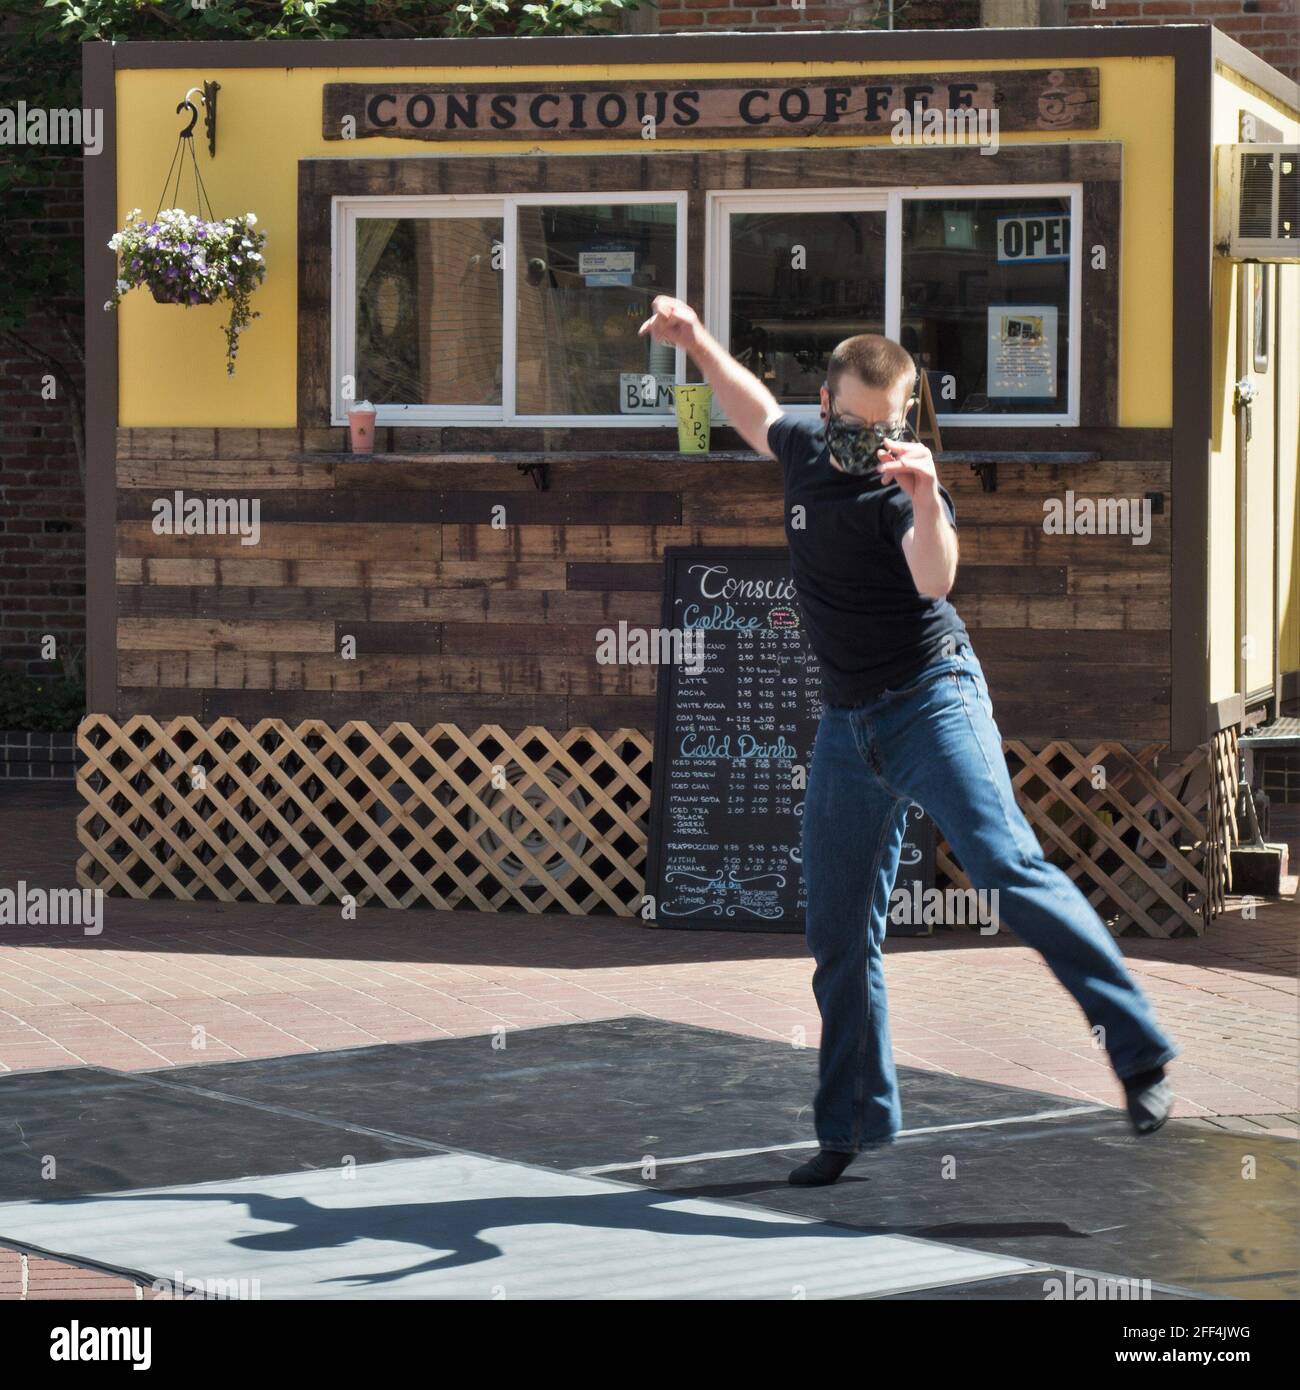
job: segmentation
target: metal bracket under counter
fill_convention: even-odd
[[[1038,452],[1006,451],[975,451],[949,450],[935,454],[936,464],[967,464],[979,478],[983,492],[990,493],[997,490],[997,467],[999,462],[1026,464],[1038,466],[1079,466],[1099,462],[1102,455],[1097,451],[1044,451]]]
[[[544,460],[525,462],[517,462],[516,467],[518,471],[531,478],[536,488],[541,491],[547,491],[549,487],[548,462]]]

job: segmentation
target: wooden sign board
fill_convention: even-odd
[[[932,377],[941,378],[943,373],[922,370],[919,375],[920,382],[914,429],[919,440],[928,445],[932,453],[937,454],[943,449],[931,381]]]
[[[428,141],[650,139],[687,136],[890,135],[901,144],[934,145],[973,144],[995,116],[997,133],[1019,131],[1096,130],[1099,124],[1099,74],[1097,68],[1049,68],[956,73],[860,74],[821,79],[738,79],[490,84],[326,83],[323,90],[323,136],[327,141],[387,137]]]
[[[797,932],[804,930],[807,900],[802,875],[801,831],[807,775],[821,711],[820,673],[803,628],[786,549],[777,547],[668,547],[665,551],[663,627],[704,637],[700,661],[665,665],[659,669],[646,887],[658,926],[691,929]],[[917,903],[935,881],[935,826],[918,805],[909,807],[895,888]],[[887,928],[890,935],[930,935],[933,923],[901,906]],[[844,853],[868,853],[861,826],[844,826]]]

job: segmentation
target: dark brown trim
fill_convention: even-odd
[[[1300,699],[1300,670],[1281,671],[1281,700],[1284,704],[1294,700]]]
[[[994,429],[945,424],[942,431],[944,446],[955,451],[983,451],[995,449],[1008,453],[1036,453],[1061,450],[1076,451],[1095,451],[1105,460],[1120,460],[1128,462],[1167,461],[1171,458],[1171,431],[1165,428],[1061,426],[1043,427],[1018,426],[1011,422]]]
[[[1291,79],[1224,32],[1216,29],[1212,31],[1213,62],[1222,65],[1262,90],[1293,111],[1300,111],[1300,83]]]
[[[1209,25],[1155,25],[1018,29],[782,32],[726,32],[558,37],[243,42],[235,41],[168,43],[127,42],[114,45],[117,69],[421,67],[430,66],[688,63],[919,60],[930,62],[1009,58],[1165,57],[1180,51],[1188,36],[1209,34]]]
[[[1221,730],[1241,724],[1245,716],[1246,702],[1242,694],[1238,692],[1220,700],[1209,703],[1205,711],[1204,739],[1208,739]]]
[[[83,105],[102,113],[103,146],[99,155],[83,158],[86,402],[85,406],[86,506],[86,693],[88,713],[117,715],[117,677],[115,551],[115,451],[118,397],[118,314],[103,309],[112,292],[116,273],[115,260],[105,245],[116,229],[116,108],[112,45],[87,43],[83,47]]]
[[[1252,702],[1248,698],[1245,702],[1245,711],[1241,723],[1243,733],[1252,733],[1269,722],[1270,712],[1267,706],[1262,704],[1252,707]]]
[[[705,199],[709,190],[835,187],[882,188],[933,184],[1081,183],[1083,190],[1083,308],[1075,331],[1081,333],[1080,424],[1086,427],[1114,428],[1118,421],[1120,213],[1123,156],[1120,142],[1083,140],[1003,146],[996,160],[973,159],[965,149],[888,147],[825,148],[779,143],[752,150],[691,150],[678,147],[653,153],[612,153],[596,161],[572,154],[507,156],[311,158],[298,163],[298,427],[315,428],[330,426],[330,308],[334,282],[331,261],[333,198],[381,194],[395,196],[500,194],[548,191],[687,191],[688,300],[698,306],[703,298]],[[1087,247],[1106,246],[1106,270],[1092,270]],[[494,428],[507,439],[538,426],[502,423]],[[530,447],[514,441],[505,447]]]
[[[1170,742],[1175,749],[1197,747],[1213,733],[1207,711],[1209,680],[1209,589],[1207,548],[1209,532],[1209,470],[1212,403],[1212,162],[1213,31],[1209,27],[1191,26],[1169,31],[1175,48],[1174,142],[1173,336],[1171,486],[1176,500],[1172,520],[1172,586]]]
[[[1122,144],[1114,145],[1117,156],[1113,179],[1083,181],[1081,203],[1082,212],[1080,322],[1070,324],[1071,333],[1080,335],[1079,425],[1083,427],[1117,427],[1119,423],[1120,289],[1122,254]],[[1103,245],[1106,257],[1104,268],[1094,268],[1091,248]]]

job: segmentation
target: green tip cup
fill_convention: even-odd
[[[708,384],[678,384],[675,388],[674,395],[680,453],[707,452],[709,448],[712,389]]]

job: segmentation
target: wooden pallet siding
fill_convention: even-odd
[[[643,563],[659,559],[667,546],[716,545],[785,545],[778,508],[771,524],[652,526],[507,526],[500,530],[484,525],[439,525],[344,523],[263,523],[256,547],[244,545],[238,535],[194,536],[155,534],[147,521],[125,521],[117,527],[119,557],[130,559],[189,559],[199,551],[215,557],[311,560],[326,554],[341,559],[363,560],[397,552],[418,560],[505,561],[585,560],[612,563]],[[1146,546],[1134,546],[1127,536],[1048,535],[1026,523],[984,524],[969,519],[959,527],[963,563],[1043,565],[1062,562],[1085,569],[1151,572],[1170,563],[1169,517],[1153,518],[1152,539]]]
[[[142,473],[147,483],[155,470],[173,479],[178,468],[199,465],[194,481],[206,485],[229,462],[249,471],[255,463],[265,464],[268,475],[284,477],[284,470],[304,467],[310,477],[320,468],[362,468],[368,473],[385,465],[446,466],[450,486],[459,484],[466,463],[492,463],[506,471],[531,458],[571,467],[579,477],[590,476],[589,462],[635,467],[645,487],[663,463],[709,475],[730,450],[747,460],[754,457],[729,426],[716,426],[708,462],[694,461],[676,453],[676,430],[672,425],[618,431],[618,450],[594,450],[591,429],[541,429],[485,426],[445,427],[377,426],[375,454],[361,458],[349,453],[346,428],[117,428],[118,483],[129,486],[127,471]],[[954,450],[1005,449],[1009,454],[1066,448],[1100,453],[1102,458],[1165,462],[1171,457],[1172,435],[1169,429],[1086,426],[1070,428],[1003,425],[995,429],[944,425],[945,447]],[[533,486],[519,474],[521,488]]]
[[[477,510],[485,502],[526,508],[515,520],[565,523],[572,507],[626,507],[629,495],[655,511],[636,520],[661,523],[662,494],[690,502],[702,497],[746,502],[782,496],[777,462],[748,453],[712,455],[708,464],[662,454],[611,455],[599,453],[548,458],[544,455],[402,457],[381,455],[364,462],[353,457],[305,456],[296,459],[118,458],[119,518],[149,519],[151,502],[178,489],[196,493],[259,498],[265,519],[330,521],[334,517],[361,519],[341,506],[338,494],[346,494],[346,506],[371,508],[395,494],[422,508],[425,521],[489,521]],[[1162,494],[1168,516],[1170,471],[1167,459],[1102,460],[1074,465],[999,462],[996,492],[986,494],[971,466],[945,462],[941,454],[938,474],[958,505],[969,500],[992,518],[1001,505],[1038,506],[1033,520],[1041,519],[1041,500],[1073,490],[1077,496]],[[546,463],[549,490],[543,493],[515,464],[518,459]],[[601,521],[589,512],[580,520]]]
[[[351,721],[408,721],[425,727],[443,721],[473,728],[481,724],[536,725],[547,728],[590,727],[605,735],[625,726],[652,731],[656,720],[654,696],[460,692],[449,693],[318,690],[267,691],[256,689],[137,687],[124,691],[124,705],[132,714],[167,719],[188,715],[209,723],[229,716],[252,726],[274,708],[277,717],[292,722],[317,719],[338,728]],[[581,726],[569,723],[571,713],[583,717]]]
[[[310,576],[296,581],[305,587],[246,586],[236,580],[215,587],[171,586],[156,574],[158,562],[144,562],[141,578],[118,585],[120,621],[135,618],[233,618],[248,622],[264,622],[301,617],[335,620],[366,620],[378,623],[420,620],[432,623],[561,625],[566,624],[600,624],[619,620],[656,623],[660,615],[659,595],[648,591],[594,591],[493,587],[313,588]]]
[[[585,492],[539,491],[535,488],[502,490],[494,479],[491,486],[478,491],[434,491],[425,481],[411,478],[402,485],[378,486],[372,481],[363,486],[294,489],[249,487],[219,489],[209,480],[201,490],[248,508],[255,500],[261,527],[286,523],[375,524],[492,526],[495,513],[510,525],[691,525],[708,523],[708,516],[683,518],[683,498],[669,491]],[[152,521],[156,489],[121,489],[117,505],[118,521]],[[765,507],[755,523],[771,522],[773,501],[779,517],[779,493],[754,499]]]
[[[359,654],[355,659],[272,650],[192,649],[138,650],[123,648],[119,654],[119,676],[123,686],[198,688],[255,689],[267,692],[308,689],[321,690],[453,693],[461,692],[568,694],[642,695],[654,692],[654,668],[645,666],[607,665],[575,660],[567,654],[495,657]]]
[[[599,630],[618,624],[658,626],[664,547],[701,544],[785,546],[776,462],[741,453],[699,461],[672,454],[629,457],[597,451],[548,459],[549,489],[541,492],[515,467],[522,454],[357,458],[296,452],[300,431],[122,431],[118,474],[118,638],[121,711],[202,717],[491,719],[572,727],[653,729],[655,670],[603,667],[594,659]],[[954,598],[975,639],[1008,738],[1109,738],[1139,744],[1168,737],[1171,483],[1168,462],[1146,457],[1149,431],[1142,434],[1135,457],[1064,466],[1000,463],[997,492],[987,494],[964,464],[941,470],[959,511],[962,563]],[[1090,497],[1161,495],[1164,503],[1146,547],[1123,536],[1045,536],[1042,501],[1069,490]],[[245,547],[238,536],[167,536],[152,532],[152,503],[175,492],[259,501],[260,543]],[[1050,689],[1042,688],[1044,655],[1053,663]],[[355,639],[355,659],[340,655],[343,637]],[[490,524],[495,506],[504,507],[505,528]]]

